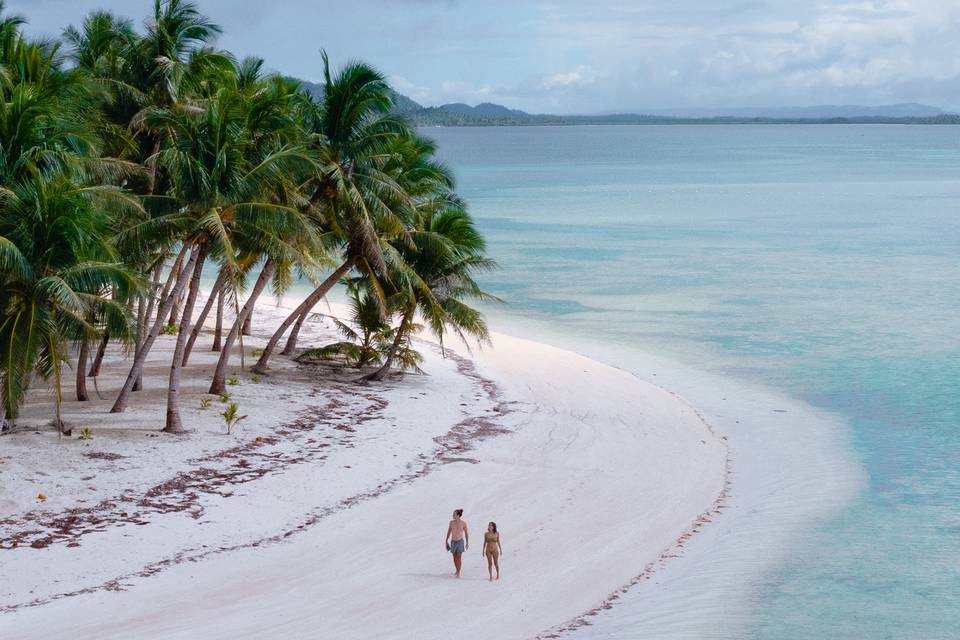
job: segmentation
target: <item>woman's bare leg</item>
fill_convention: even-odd
[[[489,553],[486,554],[488,564],[488,568],[489,578],[491,582],[493,579],[493,561],[494,563],[493,555]]]
[[[499,580],[500,578],[499,559],[499,555],[494,555],[493,558],[493,564],[495,565],[496,571],[496,579]]]

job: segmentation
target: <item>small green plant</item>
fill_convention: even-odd
[[[263,349],[253,349],[251,353],[252,357],[258,357],[263,355],[264,351]]]
[[[232,386],[236,386],[240,384],[240,382],[239,378],[235,375],[231,376],[226,383]]]
[[[200,404],[201,409],[207,409],[211,406],[212,402],[212,398],[202,398]]]
[[[79,440],[92,440],[94,436],[92,430],[88,428],[84,428],[80,430]]]
[[[224,419],[228,435],[231,434],[232,428],[247,417],[246,415],[238,415],[238,406],[236,402],[231,402],[227,408],[220,414]]]
[[[221,394],[219,398],[221,403],[226,403],[231,401],[232,397],[230,393],[229,392],[225,392]]]
[[[178,326],[174,324],[167,324],[161,331],[163,334],[175,336],[178,332]]]
[[[251,379],[250,377],[251,382],[256,384],[257,383],[260,381],[260,376],[253,374],[255,375],[251,375]]]

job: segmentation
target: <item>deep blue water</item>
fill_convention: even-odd
[[[428,129],[423,132],[436,139],[502,268],[483,283],[508,303],[491,311],[494,320],[539,319],[561,333],[668,356],[698,368],[760,382],[840,416],[848,429],[849,458],[865,470],[865,485],[842,512],[815,526],[784,563],[763,575],[746,633],[751,638],[960,638],[960,126],[808,126],[738,125]]]

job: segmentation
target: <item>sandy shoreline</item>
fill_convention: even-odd
[[[56,443],[51,434],[22,433],[0,439],[1,506],[11,516],[0,521],[3,539],[22,536],[16,549],[0,548],[0,633],[4,638],[203,637],[441,637],[455,625],[461,634],[497,633],[506,637],[546,637],[577,623],[674,554],[715,512],[728,480],[726,443],[682,400],[627,373],[554,347],[498,335],[494,347],[447,360],[425,344],[427,376],[409,376],[377,386],[356,387],[349,376],[316,375],[276,358],[272,374],[254,382],[247,373],[231,392],[249,418],[231,437],[222,434],[216,411],[198,408],[213,360],[203,337],[189,370],[185,422],[197,431],[186,438],[149,437],[146,430],[162,423],[162,393],[148,390],[120,418],[105,413],[116,385],[106,374],[98,382],[105,399],[83,409],[103,424],[91,442]],[[478,544],[465,556],[465,579],[454,581],[441,541],[448,512],[460,506],[478,539],[487,519],[497,519],[504,534],[503,581],[489,585]],[[255,334],[245,345],[248,351],[261,345],[283,311],[265,307],[257,313]],[[169,346],[159,342],[146,386],[160,390]],[[303,345],[324,343],[330,329],[317,322],[305,329]],[[126,372],[117,362],[106,368],[113,377]],[[82,454],[107,453],[126,457],[111,460]],[[33,406],[38,421],[47,407]],[[67,402],[67,419],[78,403]]]

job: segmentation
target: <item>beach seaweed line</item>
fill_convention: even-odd
[[[726,436],[721,435],[699,410],[684,398],[677,393],[653,384],[691,409],[707,430],[726,448],[723,485],[721,490],[709,508],[696,517],[688,527],[676,539],[663,549],[656,559],[647,563],[639,573],[627,582],[616,589],[594,607],[561,624],[555,626],[535,636],[533,640],[554,640],[578,629],[592,624],[591,619],[603,612],[614,608],[618,603],[633,587],[649,579],[672,559],[682,557],[685,543],[698,534],[710,523],[723,512],[731,495],[733,471],[733,455]]]
[[[38,550],[60,542],[66,542],[68,547],[79,547],[82,536],[124,524],[147,525],[150,515],[188,511],[195,520],[204,515],[200,500],[202,494],[229,497],[233,493],[223,488],[253,481],[290,465],[324,459],[323,450],[334,445],[349,446],[354,426],[379,417],[387,403],[369,393],[363,393],[359,396],[368,404],[364,407],[350,406],[336,398],[303,410],[294,421],[274,427],[272,435],[261,435],[237,446],[187,461],[198,466],[151,487],[139,496],[126,492],[116,497],[104,500],[91,507],[77,507],[56,513],[40,511],[27,512],[21,519],[7,518],[0,522],[5,527],[22,529],[4,534],[0,541],[0,550],[17,548],[26,544]],[[306,435],[318,428],[327,427],[344,435],[326,435],[335,442],[320,442]],[[295,453],[268,449],[291,443],[299,443]],[[87,455],[96,459],[116,460],[115,454],[92,453]],[[316,398],[320,393],[314,388],[309,395]]]
[[[146,565],[139,570],[122,575],[99,584],[72,591],[55,594],[20,603],[0,606],[0,614],[10,613],[20,609],[41,606],[65,598],[105,591],[122,591],[129,587],[134,579],[153,576],[170,567],[188,562],[198,562],[208,558],[246,549],[264,547],[282,543],[332,515],[383,495],[394,489],[422,478],[441,466],[454,462],[475,462],[462,456],[482,440],[512,432],[495,421],[512,413],[517,402],[504,399],[496,383],[478,373],[472,361],[448,351],[445,356],[456,363],[458,373],[477,383],[493,406],[483,415],[465,417],[445,433],[434,438],[437,445],[430,455],[422,454],[416,457],[417,462],[408,464],[408,472],[380,483],[377,487],[342,499],[333,505],[313,510],[295,526],[279,533],[240,544],[210,548],[203,546],[183,550],[172,556]],[[329,403],[320,407],[309,407],[301,411],[297,419],[278,428],[275,432],[282,435],[304,430],[304,425],[315,412],[330,408]],[[248,448],[255,440],[203,458],[220,457],[227,458],[234,457]],[[387,403],[377,396],[379,410],[386,408]],[[317,395],[319,391],[316,387],[311,395]],[[262,442],[273,436],[261,437]]]

